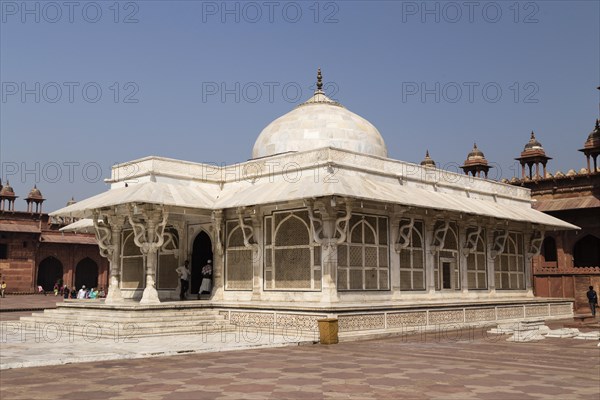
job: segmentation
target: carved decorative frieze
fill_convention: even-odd
[[[338,317],[339,329],[340,332],[355,331],[365,330],[384,329],[385,325],[385,314],[358,314],[356,315],[342,315]]]
[[[465,309],[465,322],[475,322],[492,321],[496,321],[496,314],[494,308],[484,308],[480,309]]]
[[[441,324],[462,323],[464,322],[464,312],[461,308],[461,310],[455,310],[433,311],[429,311],[428,322],[429,325]]]
[[[562,304],[550,304],[550,316],[568,315],[572,315],[573,313],[573,308],[571,303],[566,303]]]
[[[524,307],[520,306],[517,306],[513,307],[498,307],[497,310],[497,320],[524,318]]]
[[[424,311],[420,312],[393,313],[387,313],[387,328],[399,328],[405,326],[425,326],[427,323],[427,313]]]
[[[218,315],[222,316],[225,320],[228,320],[229,318],[229,311],[220,311],[219,310]]]
[[[536,305],[526,306],[525,309],[525,316],[527,317],[548,316],[549,314],[549,309],[547,304],[543,304],[545,305]]]
[[[244,326],[248,326],[268,328],[273,327],[275,321],[274,314],[272,313],[248,312],[232,311],[230,313],[230,322],[235,325]]]
[[[281,328],[279,327],[295,329],[299,330],[314,331],[318,329],[318,320],[326,317],[326,315],[317,315],[295,314],[276,314],[276,328]]]

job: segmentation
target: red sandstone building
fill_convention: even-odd
[[[535,296],[575,298],[575,309],[588,310],[588,302],[585,294],[589,286],[593,285],[597,290],[600,286],[600,170],[596,164],[600,148],[600,127],[597,119],[595,127],[588,137],[582,150],[587,160],[587,168],[581,168],[578,172],[572,168],[565,174],[558,170],[554,175],[546,172],[546,164],[551,158],[547,156],[541,144],[532,132],[530,140],[517,160],[522,164],[522,179],[513,178],[510,183],[530,188],[535,209],[544,212],[580,227],[579,231],[546,232],[540,255],[533,260],[533,283]]]
[[[52,290],[57,279],[62,279],[69,287],[86,285],[88,287],[108,287],[108,262],[100,256],[94,235],[66,233],[58,231],[68,221],[52,220],[47,214],[42,212],[43,197],[39,189],[33,188],[26,199],[27,211],[15,211],[15,202],[18,197],[8,182],[3,187],[0,181],[0,273],[7,284],[7,293],[28,293],[35,292],[38,285],[48,291]]]

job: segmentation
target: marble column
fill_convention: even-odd
[[[109,267],[110,274],[108,291],[106,297],[105,303],[108,304],[121,303],[123,299],[120,289],[121,263],[121,237],[124,221],[124,217],[116,217],[109,218],[109,223],[111,227],[112,246],[113,246]]]
[[[252,301],[257,301],[261,299],[262,295],[262,287],[263,265],[261,254],[261,249],[263,249],[263,233],[261,221],[262,219],[256,213],[252,213],[251,219],[253,234],[256,243],[252,247],[252,267],[253,271],[252,286]]]
[[[334,210],[326,210],[322,210],[323,239],[321,246],[321,252],[322,260],[321,264],[322,286],[322,300],[326,302],[338,302],[336,273],[337,265],[337,244],[335,240],[335,234],[336,214]]]
[[[212,300],[222,300],[224,289],[224,249],[223,226],[223,210],[214,210],[211,217],[212,222],[213,244],[213,281]]]
[[[112,304],[121,303],[123,299],[120,289],[121,264],[120,260],[121,246],[121,233],[123,228],[125,217],[110,213],[106,216],[105,223],[100,224],[98,220],[100,216],[99,212],[94,212],[92,217],[94,225],[96,237],[100,250],[101,255],[109,260],[109,284],[105,301],[105,304]]]
[[[131,209],[129,213],[129,221],[134,231],[134,242],[140,249],[146,260],[146,272],[145,276],[146,284],[139,304],[156,304],[160,302],[155,285],[156,279],[157,255],[164,242],[164,227],[165,229],[168,214],[164,210],[152,205],[142,208],[141,212],[144,222],[136,222],[135,218]]]
[[[460,286],[461,291],[464,295],[468,293],[468,283],[467,260],[469,252],[469,249],[466,248],[467,244],[467,232],[468,224],[458,224],[458,242],[459,246],[458,251],[459,272]],[[475,249],[477,244],[475,243]]]
[[[495,258],[491,256],[494,244],[494,227],[489,225],[486,229],[487,260],[487,275],[488,289],[491,294],[495,294],[496,290],[495,279]]]
[[[390,231],[391,235],[390,242],[390,262],[389,260],[390,268],[390,273],[391,291],[393,296],[397,296],[401,294],[400,291],[400,250],[397,246],[399,233],[399,227],[402,216],[402,212],[393,211],[393,215],[390,219]]]
[[[435,225],[436,221],[434,217],[425,221],[425,257],[426,279],[426,289],[429,295],[433,295],[435,292],[435,276],[434,269],[436,260],[437,252],[435,248],[433,248],[434,232]]]
[[[342,217],[338,217],[338,207],[335,200],[332,198],[318,202],[315,206],[311,201],[308,205],[309,217],[311,221],[314,242],[321,245],[321,279],[322,283],[321,288],[321,302],[330,303],[338,302],[339,298],[337,288],[337,255],[338,245],[346,242],[350,219],[352,214],[352,204],[350,199],[344,199],[345,207],[345,215]],[[314,208],[318,208],[321,217],[316,218],[313,212]]]

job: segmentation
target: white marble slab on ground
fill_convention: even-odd
[[[568,338],[575,337],[582,333],[576,328],[560,328],[562,329],[551,330],[546,333],[545,334],[546,337],[561,338]]]
[[[545,336],[538,330],[527,330],[523,331],[515,331],[513,335],[505,341],[512,342],[526,342],[537,341],[545,339]]]
[[[576,337],[575,335],[574,339],[589,340],[600,340],[600,331],[592,331],[591,332],[583,333],[579,333]]]
[[[187,335],[166,335],[146,337],[116,337],[112,335],[97,336],[70,335],[66,332],[20,329],[17,321],[11,324],[4,322],[0,325],[0,370],[7,369],[109,360],[142,358],[194,353],[227,351],[263,347],[277,347],[312,343],[319,338],[307,332],[294,333],[245,327],[227,331],[209,331]]]

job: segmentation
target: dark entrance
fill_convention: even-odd
[[[207,261],[213,259],[212,247],[212,243],[210,238],[206,232],[202,231],[196,236],[193,246],[191,265],[191,281],[190,290],[191,294],[198,294],[202,279],[201,270],[204,265],[206,265]]]
[[[54,257],[47,257],[38,265],[37,284],[38,286],[42,286],[45,291],[52,291],[57,280],[61,280],[62,283],[63,275],[63,266],[61,262]]]
[[[442,265],[442,289],[452,289],[452,274],[451,263],[449,262],[443,262]]]
[[[576,243],[573,250],[574,263],[575,267],[595,267],[600,266],[600,239],[591,235],[587,235]]]
[[[84,285],[88,288],[97,288],[98,282],[98,267],[96,263],[91,259],[86,257],[77,264],[75,274],[75,285],[78,290]]]

